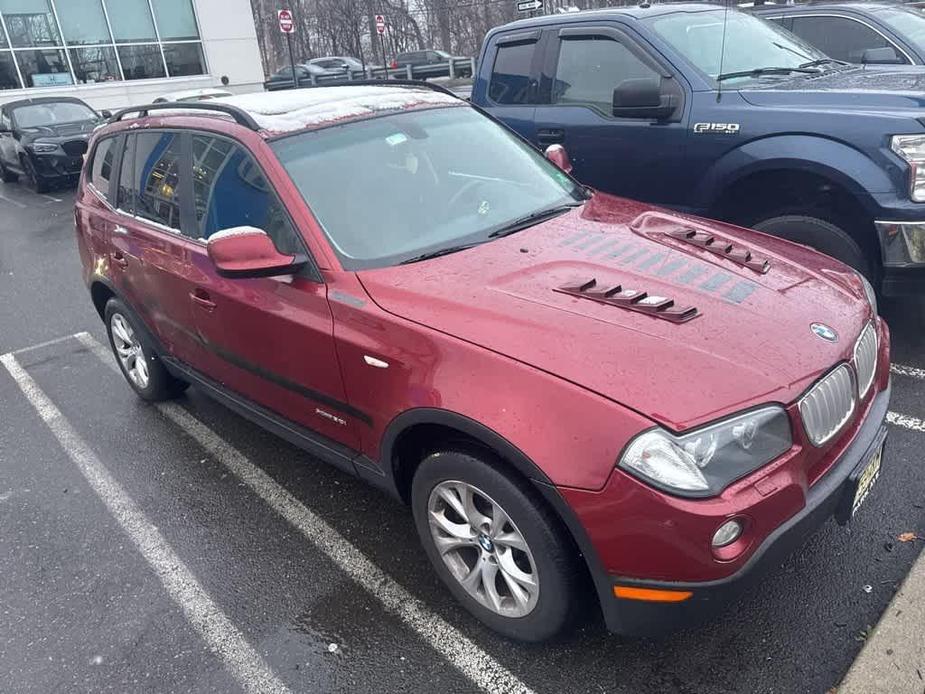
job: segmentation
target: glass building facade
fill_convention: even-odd
[[[191,0],[0,0],[0,90],[88,84],[127,80],[204,75],[207,71],[198,24]]]

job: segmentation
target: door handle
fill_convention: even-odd
[[[128,230],[124,227],[120,225],[118,225],[113,228],[113,233],[119,235],[126,235],[128,234]]]
[[[564,129],[559,128],[550,128],[546,129],[538,129],[537,134],[537,140],[543,144],[555,144],[563,142],[565,135]]]
[[[114,264],[121,268],[126,268],[128,265],[128,261],[121,252],[114,252],[111,257]]]
[[[216,304],[210,298],[208,293],[201,289],[195,289],[189,296],[193,302],[205,310],[211,312],[216,308]]]

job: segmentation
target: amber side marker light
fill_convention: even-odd
[[[613,592],[616,598],[656,602],[681,602],[690,598],[694,594],[690,591],[665,590],[635,587],[618,585],[613,587]]]

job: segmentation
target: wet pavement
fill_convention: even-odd
[[[839,682],[924,543],[895,541],[902,531],[925,533],[925,425],[925,358],[925,301],[890,301],[882,308],[894,332],[894,361],[909,368],[895,375],[892,410],[907,417],[891,429],[885,468],[877,486],[849,529],[830,523],[747,595],[710,623],[657,640],[626,640],[609,635],[594,621],[552,644],[523,646],[498,638],[470,618],[439,584],[419,546],[410,515],[403,506],[270,435],[192,389],[175,404],[162,408],[141,403],[99,352],[106,335],[80,280],[69,192],[38,196],[14,184],[0,187],[0,354],[22,349],[15,360],[34,387],[29,398],[6,369],[0,368],[0,690],[14,692],[103,691],[121,692],[372,691],[701,692],[824,692]],[[108,472],[110,485],[91,477],[95,469]]]

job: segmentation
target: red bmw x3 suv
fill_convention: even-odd
[[[511,131],[467,103],[435,88],[399,84],[327,87],[236,97],[172,111],[153,106],[118,114],[93,136],[75,207],[78,243],[87,284],[128,384],[147,401],[173,397],[192,384],[316,456],[410,504],[422,544],[440,578],[475,617],[511,638],[540,641],[561,631],[593,595],[610,630],[628,635],[658,631],[713,607],[832,515],[846,523],[866,496],[880,471],[889,396],[889,332],[868,282],[837,260],[780,239],[590,191],[571,179],[566,152],[556,147],[545,157]]]

